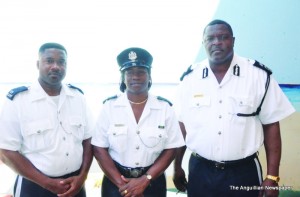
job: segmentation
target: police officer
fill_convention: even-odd
[[[86,197],[85,190],[83,185],[92,161],[92,150],[90,142],[91,138],[91,117],[81,90],[71,85],[65,85],[61,83],[66,74],[67,64],[67,52],[64,46],[57,43],[44,43],[39,50],[39,58],[37,62],[37,67],[39,71],[38,81],[28,88],[24,86],[11,90],[8,94],[0,115],[0,152],[1,160],[19,174],[15,183],[14,192],[14,197],[53,197],[57,196],[66,197],[72,196],[81,197]]]
[[[151,66],[153,58],[149,52],[141,48],[128,48],[121,52],[117,57],[117,61],[120,67],[121,77],[120,91],[124,93],[105,100],[102,110],[96,123],[96,128],[92,139],[92,143],[94,147],[94,154],[100,166],[105,174],[102,186],[102,196],[109,197],[129,196],[162,197],[166,197],[166,180],[164,172],[174,158],[176,148],[184,145],[184,141],[175,115],[169,101],[163,98],[152,95],[148,92],[151,86]]]
[[[182,131],[186,139],[186,145],[193,153],[190,158],[187,189],[188,197],[211,196],[231,197],[236,196],[251,197],[265,194],[267,196],[278,196],[278,190],[263,190],[264,186],[278,187],[279,175],[279,167],[281,152],[281,143],[279,121],[293,113],[295,110],[272,77],[272,72],[263,65],[256,61],[236,55],[233,50],[235,40],[231,27],[227,22],[220,20],[214,20],[207,25],[203,34],[203,42],[208,58],[202,62],[191,66],[182,78],[182,82],[179,88],[179,101],[178,112]],[[183,192],[186,188],[185,174],[181,166],[184,149],[176,156],[175,163],[174,183],[177,188]],[[267,176],[263,179],[259,161],[256,153],[264,143],[267,159]]]

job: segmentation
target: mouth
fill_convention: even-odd
[[[211,52],[212,53],[222,53],[223,51],[223,50],[219,48],[214,48],[216,49],[212,49]]]
[[[144,84],[138,83],[130,83],[130,86],[134,87],[137,86],[142,86]]]
[[[61,77],[61,74],[59,73],[49,73],[49,76],[52,78],[56,78]]]

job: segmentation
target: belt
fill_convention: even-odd
[[[123,175],[128,178],[135,178],[139,177],[143,175],[148,171],[151,166],[146,167],[142,167],[132,168],[123,166],[120,164],[116,162],[113,163],[115,163],[117,168],[120,172]]]
[[[202,161],[203,161],[209,165],[210,165],[216,168],[220,169],[224,170],[222,169],[233,167],[240,166],[250,162],[251,160],[252,162],[254,158],[257,158],[257,154],[255,153],[252,155],[242,159],[237,160],[225,161],[217,161],[209,160],[203,157],[198,154],[193,152],[192,155],[196,158]]]
[[[60,178],[64,178],[62,179],[68,178],[74,176],[76,176],[80,174],[80,170],[82,170],[81,169],[77,170],[68,174],[56,177],[50,176],[48,177],[57,179]]]

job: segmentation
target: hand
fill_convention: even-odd
[[[146,177],[142,176],[138,178],[126,178],[122,175],[121,177],[126,184],[118,189],[120,190],[119,191],[122,196],[127,197],[142,197],[144,196],[143,193],[146,188],[150,183],[150,182]]]
[[[278,183],[275,182],[275,181],[267,179],[266,179],[262,182],[261,187],[262,185],[264,189],[265,187],[265,189],[260,191],[259,196],[260,197],[278,197],[279,195],[279,190],[275,189],[266,189],[268,187],[278,187]]]
[[[177,170],[175,170],[173,177],[173,182],[175,186],[179,191],[184,192],[186,191],[187,187],[187,181],[185,177],[185,173],[183,169],[181,168]]]
[[[41,186],[55,194],[67,192],[70,188],[71,186],[68,184],[63,185],[59,182],[63,181],[63,179],[57,179],[47,178],[46,183],[46,185],[41,185]]]
[[[62,186],[66,186],[69,185],[69,189],[66,191],[62,193],[58,193],[58,195],[56,196],[63,197],[72,197],[76,195],[81,189],[84,183],[84,179],[79,176],[72,176],[74,177],[70,177],[64,180],[61,180],[60,183]]]

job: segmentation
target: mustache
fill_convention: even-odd
[[[49,75],[60,75],[61,77],[62,73],[63,72],[57,71],[52,71],[47,74]]]

